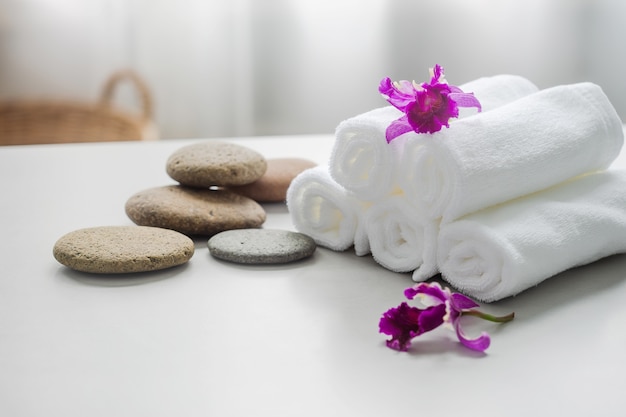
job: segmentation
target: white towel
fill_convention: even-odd
[[[371,204],[369,203],[358,200],[358,204],[361,208],[358,213],[358,218],[357,227],[355,232],[354,243],[354,251],[357,256],[363,256],[367,255],[371,253],[371,249],[366,227],[366,217]]]
[[[346,250],[353,245],[360,214],[363,209],[359,201],[349,195],[345,189],[332,180],[328,172],[328,167],[320,165],[302,172],[293,180],[287,191],[286,200],[293,224],[298,231],[310,236],[319,245],[338,251]]]
[[[474,211],[546,188],[578,175],[607,168],[619,153],[623,143],[623,132],[620,118],[599,86],[589,83],[554,87],[535,93],[493,110],[456,121],[452,127],[428,136],[409,134],[403,153],[403,175],[399,177],[402,188],[410,200],[432,218],[443,217],[442,222],[448,222]]]
[[[579,177],[555,187],[472,214],[454,222],[441,226],[438,250],[439,267],[444,279],[467,295],[482,301],[491,302],[516,294],[558,273],[576,266],[583,265],[613,254],[626,252],[626,171],[615,171],[611,170]]]
[[[489,111],[516,100],[539,91],[538,87],[526,78],[516,75],[502,74],[493,76],[480,78],[469,82],[459,86],[464,92],[473,92],[476,97],[479,101],[483,112]],[[459,108],[459,119],[478,113],[476,108]],[[452,123],[456,119],[451,119]]]
[[[329,166],[331,176],[338,183],[353,193],[362,200],[370,201],[378,199],[389,193],[393,187],[395,179],[395,172],[400,156],[402,139],[388,144],[385,138],[385,132],[391,122],[401,117],[402,113],[391,105],[369,111],[341,122],[336,129],[336,140],[330,157]]]
[[[419,268],[424,279],[430,278],[437,273],[436,242],[438,230],[438,225],[433,221],[424,221],[424,217],[419,215],[407,202],[402,195],[388,197],[370,208],[365,219],[367,232],[369,239],[372,256],[379,264],[388,269],[397,272],[412,272]]]
[[[330,173],[334,180],[348,190],[352,192],[360,199],[368,201],[379,199],[395,191],[396,183],[396,172],[406,138],[402,136],[387,144],[385,137],[385,132],[390,123],[402,116],[402,112],[392,106],[388,106],[369,111],[341,122],[336,129],[336,139],[329,161]],[[479,98],[484,112],[500,106],[537,91],[537,87],[525,78],[513,75],[498,75],[490,77],[484,77],[459,86],[464,92],[473,92]],[[476,110],[461,109],[460,118],[476,112]]]

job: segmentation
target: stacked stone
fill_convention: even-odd
[[[260,227],[266,221],[266,214],[260,203],[232,191],[228,187],[242,186],[259,180],[267,171],[267,162],[263,156],[254,150],[234,144],[218,141],[206,141],[181,148],[172,154],[167,161],[166,170],[169,176],[180,184],[163,186],[141,191],[130,197],[125,206],[126,212],[130,219],[138,225],[152,226],[175,230],[188,235],[204,235],[211,236],[224,230]]]

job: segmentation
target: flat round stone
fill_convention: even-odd
[[[267,168],[267,162],[261,154],[249,148],[229,142],[212,140],[186,146],[174,152],[168,159],[166,165],[166,170],[169,176],[183,185],[206,188],[214,186],[237,186],[251,183],[259,179],[265,172]]]
[[[168,268],[186,263],[194,255],[194,242],[188,237],[175,231],[151,227],[133,226],[105,226],[75,230],[61,237],[55,244],[53,248],[53,255],[58,262],[72,269],[84,272],[107,274],[146,272]]]
[[[313,239],[306,235],[300,233],[283,230],[259,229],[229,230],[218,234],[208,240],[208,247],[211,255],[219,259],[242,264],[275,264],[286,263],[302,259],[310,256],[316,251],[316,244]]]
[[[253,200],[224,189],[202,189],[173,185],[153,188],[139,192],[129,198],[125,205],[126,212],[130,219],[138,225],[158,227],[175,230],[188,235],[204,235],[211,236],[224,230],[261,227],[267,217],[263,208]]]
[[[318,165],[314,162],[306,159],[294,158],[276,158],[267,160],[267,169],[264,175],[255,182],[241,186],[231,188],[231,190],[259,202],[285,202],[287,190],[294,178],[305,170]]]

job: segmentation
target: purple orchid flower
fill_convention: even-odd
[[[419,133],[433,133],[441,130],[442,126],[449,127],[449,119],[459,117],[459,107],[474,107],[481,111],[481,105],[477,98],[471,93],[465,93],[459,87],[448,84],[444,78],[443,68],[435,64],[430,82],[419,85],[414,82],[403,80],[394,83],[387,77],[382,80],[379,86],[379,92],[395,107],[404,113],[402,117],[392,122],[386,131],[386,139],[388,143],[403,134],[412,131]]]
[[[452,325],[461,344],[470,349],[482,352],[490,346],[490,336],[485,332],[475,339],[469,339],[463,332],[460,325],[460,318],[465,315],[470,315],[494,322],[504,323],[513,319],[514,313],[501,317],[496,317],[474,309],[480,305],[462,294],[452,292],[447,288],[442,288],[437,282],[433,283],[420,283],[404,291],[406,296],[410,301],[418,295],[427,306],[423,309],[410,306],[405,302],[401,303],[398,307],[390,309],[384,313],[379,323],[379,331],[392,337],[386,342],[388,347],[401,351],[407,351],[411,344],[412,339],[422,334],[432,330],[442,325]]]

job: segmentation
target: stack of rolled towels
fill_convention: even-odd
[[[468,111],[450,123],[450,128],[431,134],[406,133],[387,144],[384,133],[390,123],[403,114],[391,106],[379,108],[343,121],[337,128],[334,146],[327,165],[310,169],[297,176],[287,192],[287,204],[296,229],[314,238],[319,245],[338,251],[353,248],[358,256],[371,255],[381,266],[396,272],[411,272],[414,281],[422,281],[439,274],[456,289],[478,300],[492,302],[519,293],[563,271],[613,254],[626,252],[626,172],[610,168],[622,148],[624,132],[621,120],[601,88],[591,83],[563,85],[541,90],[525,78],[513,74],[479,78],[459,87],[466,92],[473,92],[482,104],[482,112]]]

